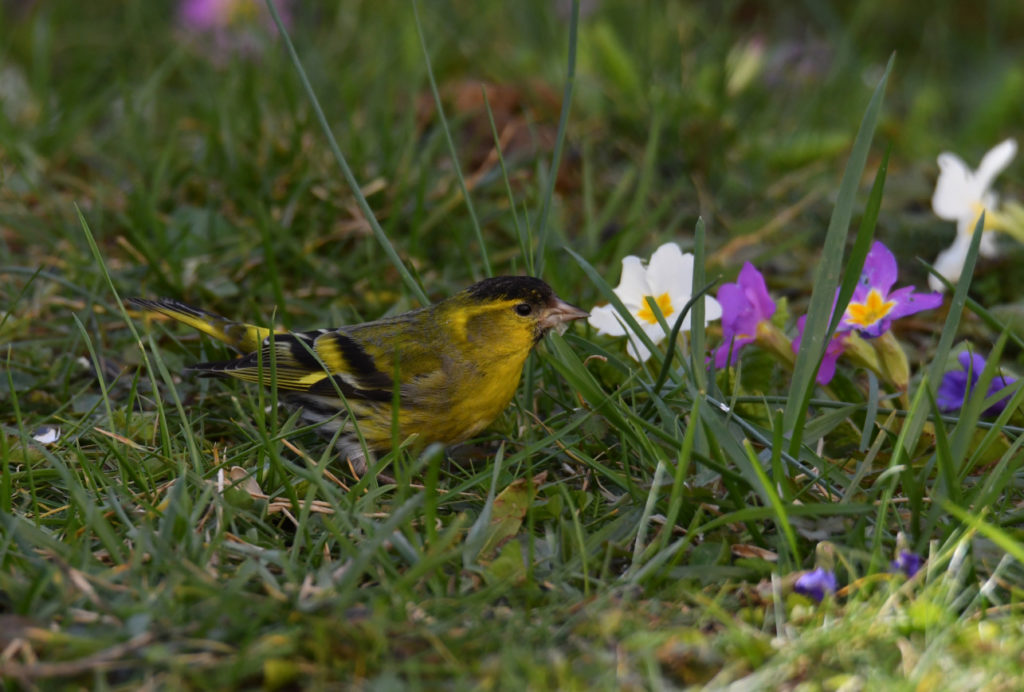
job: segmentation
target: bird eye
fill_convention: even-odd
[[[532,308],[530,304],[526,303],[521,303],[515,306],[515,310],[519,316],[527,316],[531,314]]]

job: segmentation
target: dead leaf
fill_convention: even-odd
[[[239,466],[232,466],[229,470],[228,475],[234,486],[244,491],[254,498],[261,499],[265,499],[266,497],[252,473],[244,468]]]
[[[518,479],[506,487],[494,500],[488,534],[480,553],[481,558],[489,558],[506,542],[518,533],[537,487],[546,480],[547,472],[543,472],[532,478],[532,483],[528,483],[526,479]]]
[[[759,547],[754,545],[744,544],[736,544],[730,547],[732,554],[738,557],[760,559],[772,562],[775,562],[779,559],[777,553]]]

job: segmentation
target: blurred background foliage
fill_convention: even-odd
[[[553,215],[549,260],[562,262],[567,244],[614,278],[623,253],[645,254],[664,239],[686,243],[698,215],[706,218],[713,268],[730,279],[744,259],[760,262],[774,291],[800,303],[807,291],[836,186],[865,103],[892,51],[897,55],[871,172],[887,145],[894,150],[878,236],[896,251],[908,280],[923,285],[925,272],[912,258],[929,260],[952,239],[953,228],[929,211],[938,152],[952,149],[973,166],[990,145],[1020,133],[1024,74],[1024,44],[1017,39],[1024,8],[1019,2],[899,4],[885,3],[628,2],[585,0],[581,7],[577,75]],[[98,238],[118,284],[131,293],[168,294],[228,312],[300,326],[364,318],[409,307],[338,172],[287,57],[273,37],[244,51],[223,50],[180,24],[177,5],[167,2],[54,3],[4,0],[0,6],[0,245],[10,264],[47,268],[91,295],[99,280],[75,214],[78,206]],[[479,252],[431,97],[410,3],[345,2],[291,5],[291,33],[339,141],[383,226],[435,299],[480,275]],[[516,3],[429,2],[420,7],[426,42],[486,242],[499,272],[524,270],[512,207],[497,162],[482,87],[492,110],[521,224],[536,220],[565,83],[570,1],[530,0]],[[982,262],[974,295],[988,305],[1007,304],[1010,315],[1021,294],[1020,250],[1009,244],[1005,256]],[[548,279],[583,303],[597,297],[573,265]],[[1002,194],[1020,198],[1022,176],[1016,164],[999,181]],[[11,299],[24,283],[0,276],[0,287]],[[55,292],[52,281],[28,289]]]

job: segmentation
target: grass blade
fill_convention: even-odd
[[[358,205],[377,240],[409,289],[423,305],[429,305],[430,301],[423,290],[402,261],[377,219],[339,147],[317,97],[303,67],[295,48],[283,23],[273,0],[264,1],[285,44],[287,51],[326,138],[330,149],[343,174]]]
[[[543,273],[545,252],[549,228],[547,223],[565,141],[565,137],[575,80],[578,30],[579,22],[580,0],[573,0],[570,23],[567,73],[554,149],[541,209],[536,226],[537,241],[534,264],[538,276]]]
[[[432,68],[430,57],[422,27],[417,0],[411,0],[414,22],[422,51],[423,58],[435,105],[449,151],[451,159],[472,224],[480,251],[485,273],[488,277],[493,275],[492,270],[480,225],[462,170],[452,137]]]
[[[844,245],[855,202],[855,197],[881,111],[885,88],[894,63],[894,56],[889,60],[884,74],[874,91],[858,131],[839,189],[837,201],[827,230],[820,264],[816,272],[804,333],[793,374],[789,400],[784,410],[783,422],[786,430],[790,432],[790,453],[795,454],[800,445],[807,407],[815,386],[814,380],[827,344],[828,331],[836,289],[839,283]]]

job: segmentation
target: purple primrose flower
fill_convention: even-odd
[[[272,21],[263,0],[184,0],[179,5],[180,21],[186,28],[196,31],[222,30],[232,26],[240,26],[261,21],[272,27]],[[277,0],[275,5],[283,20],[287,25],[290,19],[289,1]]]
[[[834,593],[837,588],[837,582],[834,573],[819,567],[800,576],[796,581],[794,585],[794,590],[798,593],[810,597],[819,602],[822,601],[826,593]]]
[[[178,6],[179,25],[195,40],[208,51],[215,61],[220,62],[233,55],[252,57],[261,54],[267,37],[276,34],[276,26],[263,0],[181,0]],[[275,6],[285,26],[291,25],[290,0],[275,0]]]
[[[902,571],[909,579],[916,575],[923,565],[923,559],[915,553],[903,550],[901,550],[896,559],[891,562],[891,569],[894,571]]]
[[[831,381],[835,374],[838,359],[845,349],[846,332],[836,331],[828,343],[816,377],[816,383],[822,386],[826,385]],[[802,341],[806,319],[806,315],[799,317],[797,323],[798,335],[793,341],[792,348],[794,353],[798,353]]]
[[[864,337],[876,337],[888,330],[893,320],[928,309],[932,309],[941,305],[943,296],[939,293],[915,293],[913,286],[891,290],[898,277],[898,267],[894,256],[882,242],[876,241],[867,255],[859,281],[838,328],[843,331],[858,331]]]
[[[937,391],[937,403],[942,412],[951,412],[960,410],[968,397],[973,393],[982,372],[986,366],[986,360],[979,354],[964,351],[959,354],[957,359],[962,369],[950,371],[944,374]],[[991,382],[986,396],[990,396],[1013,384],[1017,378],[1005,375],[996,375]],[[984,411],[984,416],[996,416],[1004,410],[1010,398],[1009,394]]]
[[[763,275],[748,261],[742,268],[738,276],[737,282],[723,284],[718,292],[718,300],[722,308],[723,343],[715,352],[715,366],[720,368],[736,362],[741,349],[755,340],[759,324],[770,321],[776,310],[776,305],[767,290]]]

